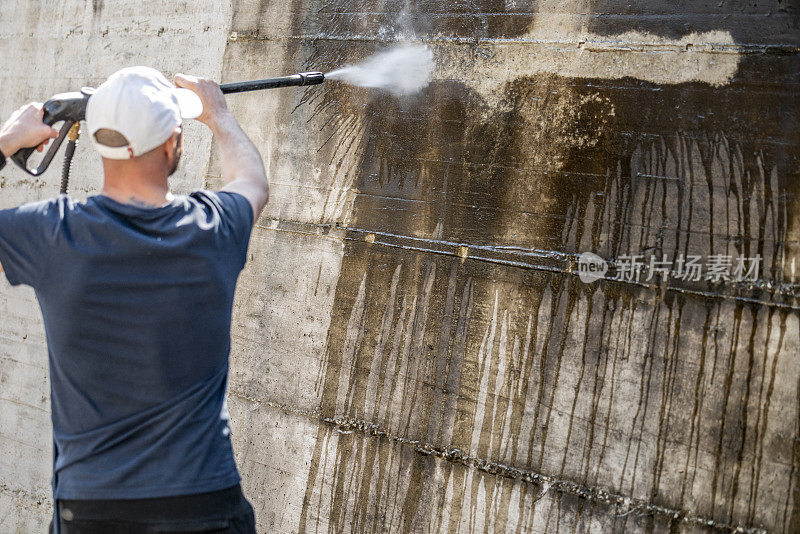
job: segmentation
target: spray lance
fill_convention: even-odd
[[[433,53],[427,46],[418,44],[402,44],[375,54],[356,65],[346,66],[325,74],[318,72],[308,72],[275,78],[229,83],[220,85],[223,94],[293,86],[304,86],[320,84],[327,79],[340,81],[351,85],[382,90],[399,97],[412,95],[427,86],[434,68]],[[69,137],[62,176],[61,192],[66,194],[68,184],[71,161],[79,135],[79,122],[85,119],[86,106],[94,91],[92,88],[84,88],[77,92],[57,94],[43,105],[43,121],[50,126],[63,121],[58,137],[53,142],[37,167],[29,168],[28,161],[36,148],[24,148],[12,155],[10,159],[32,176],[38,176],[45,172],[64,140]]]
[[[43,104],[43,122],[51,126],[59,122],[63,121],[58,137],[54,140],[37,167],[29,168],[28,161],[36,148],[22,148],[9,158],[31,176],[39,176],[46,171],[64,141],[68,140],[62,174],[61,193],[67,193],[71,163],[79,136],[79,124],[85,117],[87,104],[95,89],[84,87],[80,91],[57,94]],[[273,78],[220,84],[220,88],[223,94],[227,94],[294,86],[304,86],[320,84],[326,79],[322,72],[305,72],[287,76]]]

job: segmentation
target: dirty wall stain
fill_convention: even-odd
[[[788,356],[797,346],[797,320],[789,314],[675,297],[654,303],[647,293],[624,287],[596,290],[568,276],[519,272],[452,259],[433,260],[399,251],[383,251],[374,244],[354,243],[348,253],[373,260],[360,277],[339,287],[348,322],[333,324],[323,380],[321,409],[326,417],[366,421],[386,433],[520,469],[563,477],[585,488],[605,487],[666,508],[683,510],[686,516],[712,518],[720,524],[742,524],[747,517],[780,525],[792,484],[793,457],[790,442],[776,443],[792,432],[791,416],[770,409],[777,384],[783,403],[792,400],[794,384],[780,385],[777,368],[794,375],[797,365]],[[510,495],[483,495],[476,482],[444,486],[424,458],[402,468],[374,455],[382,439],[353,435],[343,450],[332,446],[337,430],[322,426],[311,467],[300,531],[313,530],[330,521],[330,532],[366,522],[368,530],[417,524],[410,531],[429,531],[434,496],[443,491],[455,492],[449,513],[457,513],[465,500],[495,509]],[[373,484],[397,484],[403,488],[400,497],[371,492]],[[513,508],[522,510],[539,489],[532,483]],[[559,520],[559,504],[528,526]],[[747,502],[746,518],[733,516],[733,503]],[[400,523],[380,523],[390,507]],[[762,362],[755,359],[755,345],[767,345]],[[517,528],[519,516],[504,519]],[[767,502],[778,508],[764,513]],[[586,510],[597,508],[591,499]]]
[[[472,260],[432,260],[420,251],[379,252],[375,244],[347,246],[321,378],[321,409],[327,414],[371,421],[390,434],[467,451],[473,456],[561,477],[589,487],[603,487],[719,525],[766,525],[789,532],[796,517],[796,455],[778,441],[795,433],[793,419],[777,413],[767,400],[779,387],[786,413],[798,413],[796,383],[777,379],[779,366],[796,377],[798,365],[787,357],[798,346],[797,313],[712,299],[692,298],[600,285],[593,296],[572,277],[500,283],[514,267],[487,267],[478,275],[467,275]],[[508,84],[499,110],[487,119],[479,97],[457,83],[435,84],[413,105],[367,94],[366,106],[352,105],[365,117],[363,131],[337,140],[357,146],[363,162],[355,173],[358,192],[350,224],[360,230],[469,244],[576,252],[588,248],[609,257],[632,253],[761,255],[764,262],[761,280],[788,284],[785,302],[796,306],[796,281],[789,266],[797,257],[790,238],[796,219],[796,149],[788,148],[780,125],[792,94],[777,95],[778,106],[741,110],[735,97],[697,85],[668,90],[631,81],[625,91],[601,81],[522,77]],[[314,530],[308,523],[315,498],[331,511],[330,529],[395,525],[399,531],[432,531],[433,494],[452,490],[449,512],[456,514],[468,500],[472,521],[449,523],[440,530],[478,531],[475,514],[486,520],[509,506],[510,494],[484,492],[475,480],[445,487],[423,460],[401,468],[388,461],[357,460],[369,443],[352,440],[350,449],[330,455],[328,429],[322,429],[309,476],[302,529]],[[544,513],[525,523],[520,515],[503,519],[504,528],[547,531],[560,524],[565,504],[555,499]],[[369,492],[376,479],[401,485],[402,496]],[[516,511],[533,501],[517,494]],[[776,334],[781,340],[773,351],[763,350]],[[590,517],[598,511],[592,504],[580,505]],[[387,509],[400,518],[382,524]],[[653,514],[649,528],[665,518]],[[783,299],[765,290],[763,299]],[[326,493],[322,478],[333,486]]]
[[[784,128],[798,118],[791,91],[770,95],[772,100],[755,98],[752,108],[741,109],[740,96],[747,85],[704,95],[702,85],[669,88],[633,81],[620,87],[600,80],[575,81],[548,76],[520,78],[508,84],[501,104],[486,115],[479,97],[459,83],[435,83],[414,101],[405,102],[340,86],[315,94],[311,101],[323,112],[333,106],[331,128],[358,115],[359,131],[344,129],[330,142],[361,155],[362,164],[352,172],[358,194],[350,225],[384,233],[401,229],[405,235],[467,243],[578,252],[588,248],[608,258],[655,247],[667,254],[721,254],[762,255],[764,277],[777,282],[796,282],[799,265],[792,270],[792,260],[797,258],[798,153],[792,142],[797,140],[796,128]]]
[[[309,65],[325,70],[365,56],[407,30],[418,36],[475,38],[474,44],[434,44],[453,79],[437,81],[417,99],[401,101],[332,83],[304,98],[329,136],[318,152],[322,164],[356,191],[328,340],[318,382],[321,412],[330,421],[358,420],[381,434],[322,424],[317,437],[299,527],[300,531],[541,531],[613,528],[690,531],[704,522],[723,530],[739,524],[788,532],[800,527],[800,493],[797,482],[798,363],[791,356],[800,350],[796,270],[798,229],[797,53],[787,50],[736,57],[736,68],[721,87],[696,82],[662,85],[627,77],[614,80],[504,70],[491,96],[458,77],[459,61],[474,69],[475,57],[492,56],[493,39],[525,36],[542,2],[456,2],[436,11],[431,3],[411,2],[394,10],[345,0],[313,3],[296,35],[304,35]],[[522,260],[532,251],[557,255],[592,250],[609,259],[633,253],[761,255],[764,265],[757,282],[644,287],[607,281],[586,287],[564,269],[556,272],[473,260],[480,246],[517,253]],[[473,467],[463,470],[447,454],[434,461],[397,437],[510,467],[512,473],[536,473],[576,484],[553,495],[534,475],[488,478]],[[644,504],[621,518],[596,495],[601,487]],[[624,17],[595,17],[593,31],[624,35]],[[710,18],[701,31],[726,31],[738,43],[754,34]],[[406,26],[365,40],[365,32],[399,16]],[[686,34],[674,18],[654,34],[680,41]],[[465,259],[439,253],[442,242],[465,245]],[[620,3],[606,2],[603,13],[625,12]],[[355,154],[359,164],[343,167],[344,156]],[[706,12],[710,7],[699,1],[685,7]],[[615,50],[619,62],[634,61],[623,51]],[[388,237],[414,238],[393,244]],[[482,67],[491,76],[491,60]]]

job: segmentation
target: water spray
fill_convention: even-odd
[[[429,83],[434,68],[433,53],[427,46],[417,45],[400,45],[389,50],[374,54],[359,64],[343,67],[324,74],[320,72],[306,72],[283,77],[223,84],[219,86],[224,94],[294,86],[304,86],[320,84],[327,80],[335,80],[351,85],[382,90],[397,96],[406,96],[415,94]]]
[[[353,85],[386,91],[396,96],[404,96],[413,95],[428,85],[434,69],[433,52],[425,45],[401,45],[391,49],[375,54],[357,65],[340,68],[328,73],[324,76],[330,80],[337,80]]]

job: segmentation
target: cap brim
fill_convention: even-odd
[[[201,115],[203,111],[203,107],[202,102],[197,94],[190,90],[185,88],[175,88],[173,92],[178,102],[182,119],[194,119]]]

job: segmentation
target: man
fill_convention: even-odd
[[[163,532],[255,532],[253,509],[241,493],[231,446],[225,399],[233,296],[238,274],[244,266],[251,228],[268,199],[269,188],[261,157],[228,110],[219,86],[210,80],[177,74],[174,87],[158,72],[142,66],[119,70],[97,89],[87,107],[87,132],[103,160],[104,182],[101,193],[79,204],[66,196],[0,211],[0,260],[10,283],[33,286],[43,314],[49,353],[54,450],[53,490],[56,503],[55,529],[63,534]],[[187,196],[172,196],[167,179],[176,169],[182,153],[182,118],[192,117],[189,94],[203,106],[197,119],[209,127],[217,140],[225,185],[220,192],[197,191]],[[40,105],[21,109],[0,132],[0,150],[8,156],[22,146],[35,146],[53,135],[41,122]],[[16,130],[16,137],[1,135]]]

